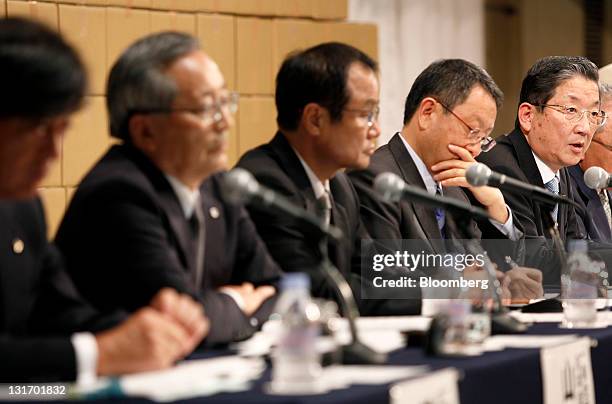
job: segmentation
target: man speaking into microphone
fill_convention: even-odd
[[[527,183],[548,189],[552,193],[573,197],[573,190],[566,167],[576,164],[582,159],[592,140],[595,132],[605,121],[605,113],[601,110],[597,67],[585,57],[552,56],[540,59],[529,70],[522,83],[516,123],[513,131],[499,140],[495,149],[477,158],[495,171]],[[543,240],[550,237],[547,215],[552,215],[562,241],[587,238],[584,230],[579,226],[574,206],[567,204],[557,204],[551,211],[527,196],[504,191],[504,197],[522,226],[526,238]],[[557,286],[560,280],[559,265],[541,261],[545,285]],[[544,256],[541,251],[536,255]]]
[[[202,51],[196,38],[180,33],[166,32],[145,37],[129,47],[112,67],[106,92],[111,134],[123,142],[110,149],[85,177],[74,196],[58,232],[57,243],[64,253],[69,270],[81,291],[98,307],[134,310],[148,300],[152,291],[166,285],[191,294],[203,302],[211,319],[211,330],[207,340],[210,344],[243,339],[251,335],[268,315],[269,297],[275,292],[271,284],[279,275],[279,269],[268,253],[246,211],[241,206],[228,202],[220,192],[220,177],[216,173],[227,165],[227,137],[237,105],[236,95],[230,92],[216,63]]]

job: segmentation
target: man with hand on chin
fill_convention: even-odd
[[[350,172],[350,177],[359,193],[362,207],[362,216],[370,234],[376,239],[403,239],[422,240],[428,243],[431,250],[437,253],[445,253],[448,243],[440,241],[463,238],[447,225],[446,212],[406,200],[395,203],[384,202],[372,187],[373,180],[380,173],[391,172],[397,175],[410,185],[426,190],[433,195],[437,194],[457,199],[467,204],[473,199],[478,204],[483,206],[491,217],[491,221],[469,221],[469,232],[477,238],[484,233],[487,238],[518,240],[522,236],[500,190],[489,187],[472,187],[466,181],[464,173],[482,151],[489,151],[496,143],[490,136],[503,96],[498,87],[485,70],[465,60],[449,59],[432,63],[415,80],[405,102],[404,127],[390,141],[375,152],[367,169]],[[525,298],[540,296],[542,292],[538,271],[526,268],[507,271],[515,296]],[[510,242],[509,255],[514,249],[514,244]]]

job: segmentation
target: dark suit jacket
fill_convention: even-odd
[[[545,286],[555,286],[559,284],[559,272],[560,264],[553,257],[552,250],[546,246],[545,239],[550,237],[544,216],[549,214],[548,210],[532,199],[517,193],[502,191],[506,202],[511,208],[522,226],[527,243],[528,256],[526,264],[541,269],[544,277],[543,281]],[[496,148],[479,156],[478,160],[488,166],[493,170],[507,175],[518,180],[544,188],[544,184],[529,145],[524,135],[518,128],[509,134],[498,139]],[[575,209],[570,205],[560,205],[558,210],[557,223],[560,235],[562,240],[573,239],[583,239],[587,236],[581,229],[577,221]],[[573,193],[567,169],[563,168],[560,171],[560,194],[569,196]]]
[[[574,187],[574,200],[580,205],[581,209],[576,210],[578,218],[580,219],[589,237],[593,240],[605,242],[612,242],[612,236],[610,226],[607,220],[603,206],[597,192],[586,185],[584,181],[583,172],[579,164],[568,168],[570,179]],[[609,198],[610,198],[610,192],[606,190]]]
[[[102,317],[78,295],[71,281],[64,270],[60,256],[56,249],[47,242],[44,215],[39,199],[19,202],[11,201],[0,201],[0,304],[0,382],[22,382],[30,380],[73,380],[76,375],[75,353],[69,337],[72,333],[80,331],[97,331],[111,327],[121,320],[121,315]],[[23,251],[14,248],[17,239],[23,241]]]
[[[207,314],[211,320],[211,329],[206,341],[211,344],[247,338],[255,331],[255,325],[267,318],[271,303],[265,304],[253,319],[247,318],[230,297],[215,290],[221,286],[249,281],[257,285],[266,284],[275,281],[279,275],[279,269],[269,255],[245,209],[226,201],[220,192],[218,175],[213,175],[200,186],[204,214],[206,218],[204,271],[201,285],[194,285],[195,253],[194,239],[177,197],[163,173],[145,156],[130,144],[112,147],[86,176],[73,197],[57,235],[56,241],[66,258],[67,267],[80,291],[96,306],[104,309],[123,308],[132,311],[147,304],[161,287],[171,287],[202,300]]]
[[[413,300],[400,300],[360,299],[362,282],[360,255],[361,239],[370,239],[360,219],[359,202],[356,192],[345,174],[340,172],[330,179],[330,186],[333,202],[331,222],[343,232],[344,238],[336,245],[329,243],[329,255],[332,262],[342,273],[349,282],[355,295],[362,315],[414,314],[420,312],[420,302]],[[284,270],[306,272],[310,274],[313,294],[325,298],[334,298],[334,292],[316,268],[321,259],[316,237],[292,218],[269,210],[252,207],[250,212],[260,234],[267,244],[271,253]],[[308,177],[298,157],[283,134],[278,132],[270,143],[259,146],[243,155],[237,165],[251,172],[261,184],[277,192],[298,206],[313,214],[317,212],[315,195]]]
[[[373,188],[373,182],[376,176],[385,172],[395,173],[409,185],[425,189],[425,185],[416,166],[398,133],[390,139],[389,143],[380,147],[371,158],[370,165],[367,169],[350,172],[349,176],[358,192],[361,203],[362,217],[371,236],[376,239],[402,239],[423,240],[428,243],[432,251],[442,253],[447,249],[440,241],[441,235],[435,215],[434,208],[405,199],[397,203],[390,203],[383,201]],[[470,202],[463,190],[458,187],[443,187],[444,196],[455,198],[469,205]],[[469,221],[470,231],[478,237],[482,234],[474,221]],[[463,238],[458,234],[454,233],[448,235],[457,238]]]

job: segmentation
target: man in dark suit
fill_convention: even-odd
[[[279,277],[280,270],[271,258],[244,208],[227,202],[220,192],[218,171],[227,165],[227,136],[237,104],[237,96],[227,90],[223,76],[214,61],[202,51],[197,40],[189,35],[169,32],[148,36],[131,45],[114,64],[108,80],[107,97],[111,134],[124,142],[111,148],[84,178],[71,201],[57,235],[56,242],[65,255],[67,266],[79,289],[96,307],[107,309],[119,308],[133,311],[143,306],[159,287],[171,287],[202,300],[212,322],[207,343],[224,343],[249,337],[269,315],[272,301],[268,299],[274,292],[273,282]]]
[[[250,170],[259,182],[286,197],[292,202],[342,230],[344,237],[337,243],[328,243],[329,258],[349,282],[363,315],[406,314],[419,312],[420,303],[419,295],[406,300],[378,299],[360,299],[366,280],[362,277],[360,260],[361,240],[369,238],[360,220],[358,196],[343,170],[348,167],[359,168],[367,166],[380,132],[377,123],[379,88],[376,63],[362,52],[348,45],[337,43],[326,43],[287,57],[281,67],[276,80],[276,99],[278,131],[271,141],[246,153],[238,162],[238,166]],[[318,237],[298,222],[279,213],[253,207],[250,212],[259,232],[276,260],[286,271],[300,271],[309,273],[312,280],[312,291],[315,296],[333,298],[335,293],[317,268],[322,258]]]
[[[480,238],[483,231],[489,238],[519,240],[521,233],[514,225],[512,214],[499,190],[488,187],[472,187],[466,182],[465,171],[482,151],[488,151],[495,143],[489,136],[495,121],[497,110],[502,103],[503,95],[486,71],[471,63],[460,59],[450,59],[433,62],[416,79],[406,99],[403,129],[388,142],[375,152],[367,169],[353,171],[349,175],[360,195],[362,216],[372,237],[379,239],[414,239],[427,241],[431,251],[441,254],[447,250],[449,242],[439,242],[443,239]],[[372,187],[374,177],[384,172],[391,172],[402,178],[407,184],[427,190],[431,195],[440,194],[470,204],[466,190],[474,200],[487,210],[493,220],[477,223],[473,220],[466,221],[468,234],[461,234],[449,225],[449,219],[443,211],[407,199],[396,203],[385,203]],[[508,270],[507,275],[515,281],[510,283],[514,297],[528,298],[540,296],[542,291],[538,272],[528,268]],[[514,243],[506,243],[506,255],[513,255]],[[495,250],[499,250],[502,243],[497,243]]]
[[[532,66],[523,80],[515,129],[499,140],[497,146],[490,152],[480,156],[479,160],[494,170],[528,183],[542,187],[563,195],[572,195],[573,191],[566,167],[577,164],[590,144],[593,135],[604,119],[600,108],[597,67],[585,57],[555,57],[542,58]],[[583,239],[587,236],[580,227],[575,210],[571,205],[557,205],[552,210],[544,207],[529,197],[504,191],[504,197],[522,225],[526,238],[534,240],[530,261],[543,271],[544,285],[556,286],[560,283],[559,263],[557,259],[551,258],[553,250],[545,244],[545,240],[550,237],[549,226],[551,216],[563,241],[571,239]]]
[[[576,211],[590,239],[602,242],[612,242],[611,230],[612,226],[612,220],[610,206],[610,192],[606,189],[593,190],[584,183],[584,172],[591,167],[600,167],[608,172],[612,172],[612,124],[607,122],[596,131],[591,143],[583,158],[579,164],[568,168],[576,196],[575,200],[582,207]],[[612,112],[612,86],[608,84],[600,84],[600,91],[602,110],[608,113]]]
[[[156,294],[150,304],[129,317],[120,313],[103,315],[82,299],[64,269],[61,255],[46,239],[45,220],[41,203],[37,195],[37,186],[58,154],[59,146],[71,114],[80,106],[86,86],[84,67],[75,52],[55,32],[25,19],[0,19],[0,86],[3,90],[0,106],[0,255],[0,382],[75,380],[85,383],[93,381],[97,375],[117,375],[130,372],[160,369],[168,366],[190,352],[206,334],[207,324],[200,307],[188,297],[168,289]]]

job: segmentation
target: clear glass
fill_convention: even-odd
[[[562,327],[567,328],[591,328],[597,326],[597,311],[596,307],[599,281],[599,266],[590,259],[587,253],[587,244],[581,240],[577,240],[570,243],[568,260],[561,277],[561,291],[564,319],[562,323]]]

